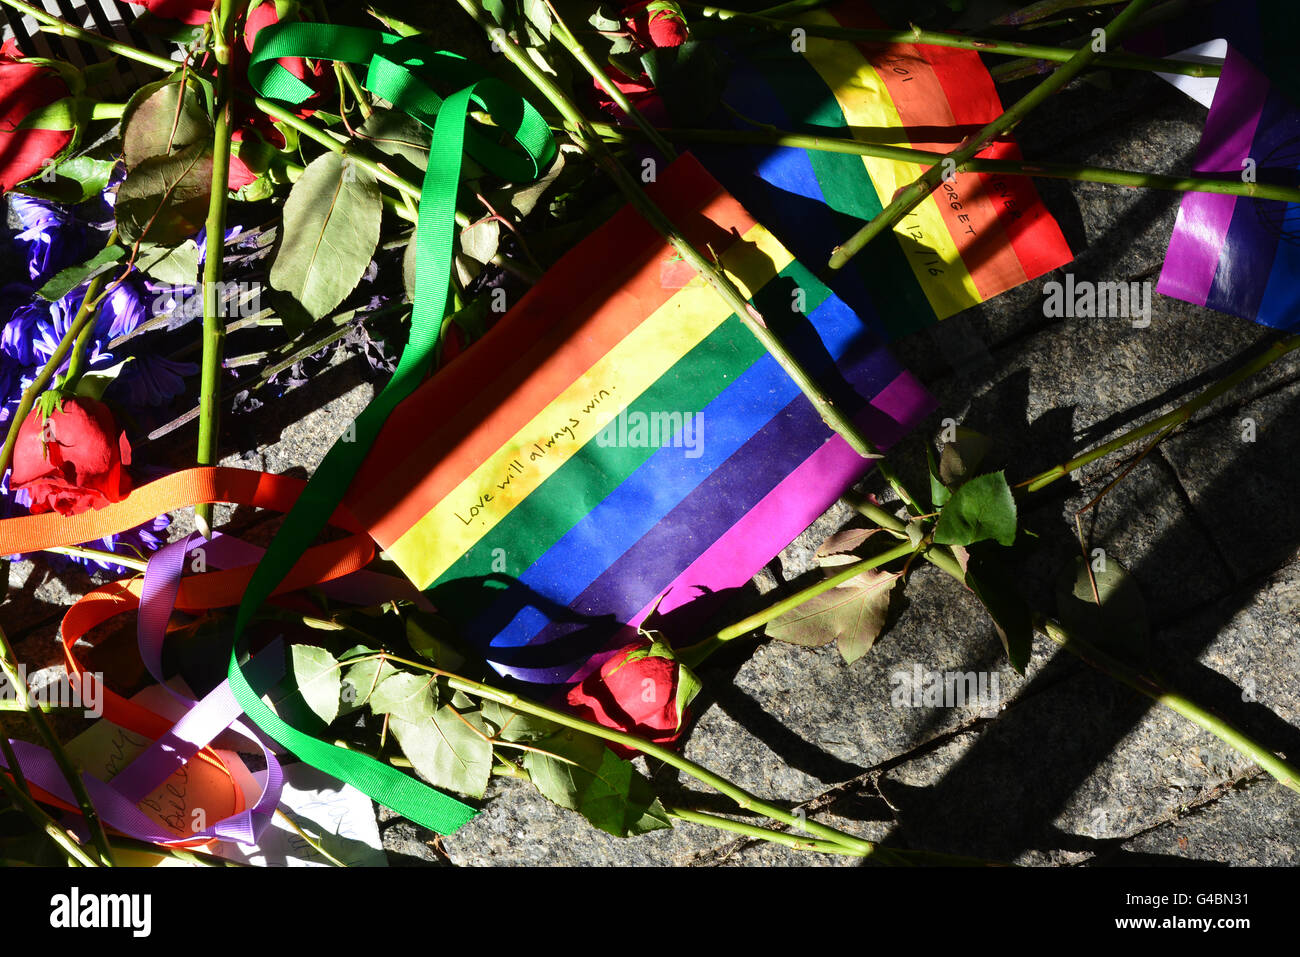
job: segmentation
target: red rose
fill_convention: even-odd
[[[55,511],[63,515],[71,515],[119,501],[131,490],[131,481],[122,466],[130,464],[131,452],[129,443],[106,405],[89,398],[66,399],[43,423],[39,409],[34,409],[22,423],[14,449],[10,488],[30,491],[32,513]]]
[[[613,729],[624,731],[657,743],[667,743],[677,739],[682,726],[686,704],[698,689],[698,682],[690,671],[673,657],[670,648],[661,640],[645,640],[623,647],[605,662],[598,672],[594,672],[568,693],[567,701],[579,716]],[[618,745],[609,744],[613,751],[629,757],[636,752]]]
[[[8,191],[18,183],[41,171],[45,160],[55,157],[72,141],[73,131],[33,128],[17,129],[30,114],[48,106],[69,95],[69,89],[58,73],[47,67],[25,62],[12,38],[0,48],[0,191]]]
[[[134,5],[143,6],[151,13],[160,17],[177,20],[190,25],[201,26],[211,19],[215,0],[130,0]]]
[[[634,37],[644,45],[662,48],[682,46],[688,36],[687,26],[681,11],[675,4],[659,0],[641,0],[623,7],[622,15]]]

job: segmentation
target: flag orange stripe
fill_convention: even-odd
[[[482,462],[490,457],[531,419],[674,294],[685,278],[664,282],[665,270],[677,271],[675,251],[638,216],[619,215],[594,233],[563,260],[580,266],[537,286],[475,346],[475,362],[454,362],[403,403],[390,418],[351,487],[349,505],[381,544],[396,541]],[[694,163],[688,176],[674,176],[672,193],[649,191],[697,248],[708,245],[721,254],[755,225],[753,219]],[[640,263],[624,282],[599,283],[600,279],[622,275],[630,263]],[[502,368],[503,372],[490,382],[482,381],[481,369]],[[653,243],[642,242],[646,229],[653,233]],[[365,494],[380,487],[384,495]]]

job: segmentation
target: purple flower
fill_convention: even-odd
[[[71,214],[56,204],[18,194],[11,194],[9,204],[24,228],[14,237],[27,254],[29,276],[36,285],[42,284],[61,269],[76,262],[86,245],[84,239]]]
[[[48,317],[48,307],[40,300],[24,304],[15,309],[0,333],[0,352],[25,366],[32,365],[36,360],[33,344],[37,334],[37,322]]]
[[[202,227],[195,238],[198,248],[198,262],[201,267],[204,263],[206,256],[206,227]],[[227,247],[243,233],[242,225],[237,224],[227,228],[225,232],[225,239],[224,243]]]
[[[150,315],[145,303],[147,292],[142,281],[134,273],[113,289],[101,304],[96,323],[97,336],[106,340],[111,340],[134,331],[137,326]]]
[[[72,324],[80,307],[84,291],[78,291],[50,304],[46,315],[37,319],[33,341],[34,358],[36,363],[42,365],[48,362]],[[95,337],[90,345],[86,368],[99,368],[112,364],[113,358],[111,354],[103,350],[101,342]],[[66,359],[59,371],[66,369]]]

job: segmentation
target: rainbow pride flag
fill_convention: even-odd
[[[791,37],[777,36],[737,43],[730,47],[729,79],[715,125],[748,128],[737,117],[795,132],[947,152],[1004,111],[992,81],[976,52],[910,44],[856,44],[806,35],[802,52],[793,51]],[[895,242],[878,241],[832,279],[836,293],[891,340],[980,303],[1072,260],[1071,251],[1029,178],[960,172],[911,212],[894,230]],[[925,170],[918,164],[787,147],[698,147],[695,151],[708,169],[762,221],[768,224],[800,259],[820,269],[834,250]],[[806,23],[864,28],[885,26],[861,3],[843,3],[802,16]],[[1015,160],[1022,156],[1014,141],[992,143],[980,157]]]
[[[683,623],[709,613],[730,589],[741,587],[865,473],[870,465],[827,428],[797,387],[703,279],[632,208],[625,208],[568,254],[468,352],[457,358],[395,410],[352,484],[347,503],[390,557],[501,673],[534,683],[561,683],[576,678],[595,653],[658,607]],[[876,445],[887,449],[933,408],[932,399],[860,320],[688,155],[662,172],[650,193],[698,249],[709,248],[769,323]]]
[[[1300,328],[1300,205],[1205,193],[1187,193],[1182,200],[1156,291],[1280,329]],[[1195,171],[1239,177],[1248,162],[1253,162],[1257,181],[1300,185],[1300,107],[1283,94],[1237,49],[1229,47],[1196,157]]]

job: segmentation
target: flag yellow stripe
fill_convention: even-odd
[[[942,318],[983,301],[941,214],[935,198],[931,194],[893,229],[924,292],[936,313]],[[864,132],[895,128],[906,146],[902,121],[883,80],[855,44],[810,36],[806,38],[806,59],[831,90],[853,135],[861,139]],[[887,206],[898,189],[908,185],[924,172],[920,165],[864,156],[863,160],[883,206]],[[810,24],[838,26],[838,21],[824,11],[811,11],[804,19]]]
[[[598,433],[626,407],[731,315],[722,299],[697,275],[586,371],[459,484],[389,547],[386,552],[421,589],[427,587]],[[792,257],[765,228],[756,225],[722,255],[724,269],[745,295],[749,297],[792,262]]]

